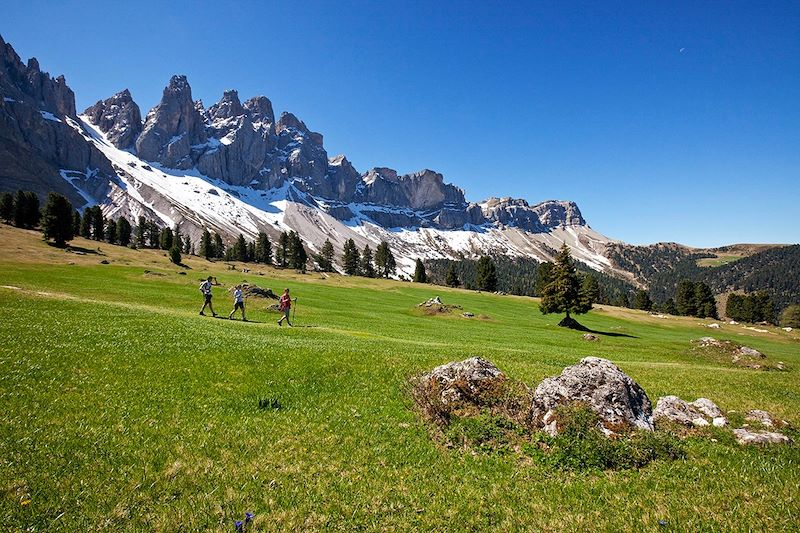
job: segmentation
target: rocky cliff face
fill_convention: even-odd
[[[94,146],[87,142],[79,130],[75,109],[74,95],[62,76],[54,79],[40,69],[38,61],[33,57],[24,65],[11,45],[0,38],[0,189],[11,191],[21,188],[32,190],[43,197],[51,190],[65,194],[77,207],[87,202],[68,182],[95,196],[103,197],[114,174],[111,164]]]
[[[94,105],[88,108],[84,112],[91,122],[99,127],[116,147],[124,149],[132,147],[142,130],[142,121],[139,107],[133,100],[130,91],[126,89],[107,99],[99,101]]]
[[[556,227],[586,224],[577,205],[573,202],[553,201],[547,201],[531,206],[525,199],[504,198],[491,198],[481,203],[482,212],[486,219],[490,221],[532,232],[544,232]]]
[[[136,141],[136,150],[140,157],[146,160],[160,163],[171,168],[187,169],[196,165],[196,158],[192,157],[194,147],[205,145],[207,138],[203,118],[192,99],[191,89],[185,76],[175,75],[170,80],[169,84],[164,90],[161,102],[147,114],[142,132]]]

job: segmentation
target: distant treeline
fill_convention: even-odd
[[[540,268],[545,264],[529,258],[499,256],[491,259],[495,266],[497,279],[496,290],[511,294],[527,296],[541,296]],[[468,289],[478,289],[478,260],[466,259],[459,260],[433,259],[424,262],[429,282],[441,285],[454,285],[447,282],[448,272],[452,269],[457,277],[458,285]],[[636,288],[627,282],[593,270],[576,261],[579,273],[583,276],[592,276],[597,282],[599,290],[596,303],[629,306],[636,294]]]

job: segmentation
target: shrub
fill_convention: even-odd
[[[169,251],[169,256],[171,262],[177,265],[181,264],[182,259],[180,250],[177,246],[173,246]]]

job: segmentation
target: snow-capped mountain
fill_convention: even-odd
[[[172,76],[160,101],[142,120],[140,110],[127,89],[76,114],[73,94],[62,77],[55,80],[41,70],[34,58],[24,65],[11,46],[0,39],[0,184],[5,191],[28,187],[43,195],[51,189],[64,193],[79,207],[100,203],[106,216],[136,219],[140,214],[163,225],[178,226],[196,241],[203,229],[215,230],[231,241],[240,233],[252,240],[260,230],[275,238],[280,231],[294,229],[314,252],[329,238],[339,251],[350,237],[361,248],[388,240],[402,273],[411,273],[416,258],[452,258],[490,253],[549,260],[563,242],[571,248],[574,256],[597,270],[614,270],[603,251],[614,241],[590,229],[574,202],[547,201],[532,205],[523,199],[494,198],[478,203],[467,203],[463,191],[430,169],[403,175],[389,168],[374,168],[362,174],[342,155],[329,158],[321,136],[290,112],[275,118],[270,100],[260,95],[241,102],[236,91],[226,91],[219,102],[207,108],[193,97],[186,76]]]

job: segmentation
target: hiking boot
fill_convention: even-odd
[[[205,313],[201,311],[199,314],[201,316],[205,316]]]
[[[216,317],[214,318],[218,317],[218,314],[214,313],[213,316],[214,317]]]
[[[278,326],[282,326],[282,322],[280,320],[278,321],[277,322]]]

